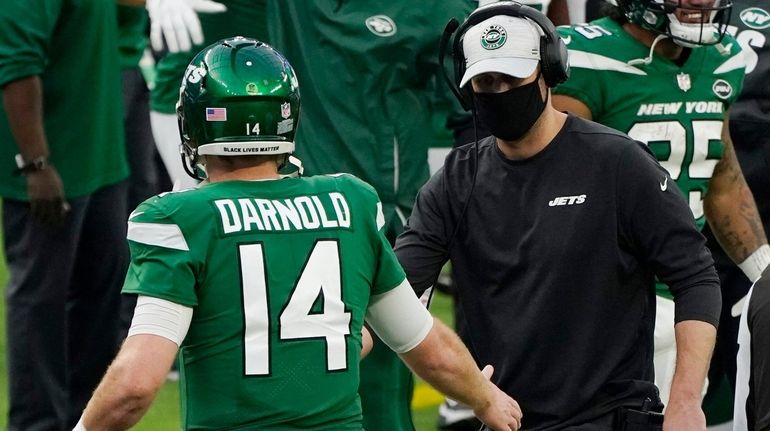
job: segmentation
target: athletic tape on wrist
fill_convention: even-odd
[[[738,266],[744,273],[748,277],[750,281],[755,282],[761,275],[770,262],[770,247],[766,244],[761,246],[742,262]]]

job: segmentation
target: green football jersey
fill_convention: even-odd
[[[128,236],[132,259],[123,291],[164,299],[194,308],[190,329],[180,348],[183,429],[292,430],[362,430],[361,406],[358,395],[361,330],[370,296],[384,293],[402,283],[405,276],[381,230],[384,223],[378,198],[372,187],[350,175],[333,175],[268,181],[231,181],[208,184],[197,189],[162,194],[141,204],[130,216]]]
[[[554,94],[564,94],[580,100],[591,110],[594,121],[626,133],[633,138],[647,144],[687,198],[699,229],[704,226],[703,199],[715,166],[721,157],[722,151],[721,133],[725,112],[741,91],[745,66],[739,45],[731,36],[726,36],[720,45],[695,48],[682,66],[655,54],[647,65],[643,61],[649,54],[649,49],[624,30],[621,25],[607,17],[590,23],[558,29],[570,52],[571,75],[569,79],[554,90]],[[668,187],[667,180],[661,178],[661,188]]]

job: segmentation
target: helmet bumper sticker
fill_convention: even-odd
[[[292,131],[294,127],[294,120],[290,118],[281,121],[277,123],[277,129],[276,133],[279,135]]]
[[[206,121],[212,122],[227,121],[227,108],[222,108],[206,107]]]

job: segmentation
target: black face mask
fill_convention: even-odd
[[[508,141],[513,141],[517,140],[527,133],[537,120],[545,109],[546,101],[542,99],[540,91],[539,77],[533,82],[499,93],[474,93],[474,101],[477,115],[480,121],[490,132],[495,137]]]

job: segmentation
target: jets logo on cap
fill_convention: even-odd
[[[506,41],[507,37],[506,30],[501,26],[496,24],[492,24],[481,34],[481,45],[484,49],[491,50],[497,49],[504,45]]]

